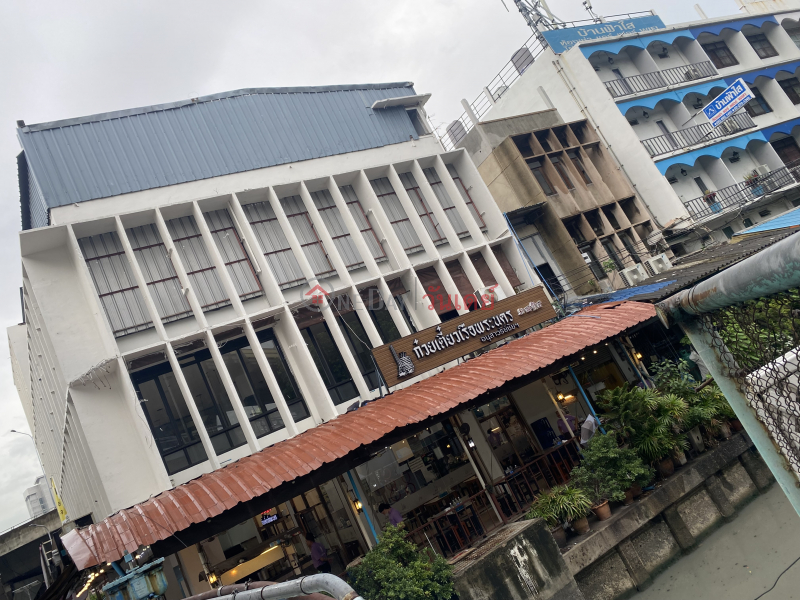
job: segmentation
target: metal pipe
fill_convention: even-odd
[[[238,586],[224,586],[229,593],[225,595],[217,595],[217,590],[190,597],[186,600],[207,600],[211,598],[219,598],[219,600],[258,600],[281,599],[313,595],[312,598],[324,598],[324,596],[316,596],[317,592],[324,592],[339,600],[364,600],[351,586],[337,576],[330,574],[317,574],[281,583],[255,582]],[[236,590],[238,589],[247,588],[242,591]]]
[[[601,433],[605,435],[606,432],[602,426],[599,418],[585,391],[573,369],[571,365],[568,368],[571,375],[582,395],[586,403],[597,422],[597,427],[600,429]]]
[[[347,474],[356,497],[361,504],[363,513],[366,519],[369,526],[371,532],[374,538],[376,543],[378,543],[379,539],[374,526],[367,511],[366,499],[362,498],[355,481],[350,470],[347,473]]]
[[[656,305],[657,314],[665,326],[669,327],[671,322],[679,322],[685,319],[687,315],[697,315],[710,312],[736,304],[770,295],[800,286],[800,235],[793,235],[778,242],[756,254],[694,286],[678,293]]]

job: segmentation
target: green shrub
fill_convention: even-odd
[[[367,553],[361,564],[349,570],[348,581],[361,596],[368,600],[451,600],[455,594],[452,578],[452,568],[442,556],[437,554],[432,562],[426,553],[418,551],[415,545],[406,539],[406,532],[400,528],[389,526],[384,530],[383,536],[377,546]]]
[[[653,472],[632,449],[620,448],[613,434],[594,436],[588,446],[583,452],[583,457],[580,465],[574,468],[570,474],[571,484],[585,491],[595,506],[606,500],[613,501],[621,501],[625,495],[625,491],[635,483],[645,485],[652,480]]]
[[[562,485],[554,487],[538,496],[532,505],[526,518],[534,518],[539,517],[544,519],[551,528],[559,524],[570,524],[579,519],[588,515],[592,505],[591,500],[584,490],[571,485]]]

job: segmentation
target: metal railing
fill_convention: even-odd
[[[780,189],[800,182],[800,161],[795,161],[785,166],[764,175],[759,175],[747,181],[742,182],[714,191],[709,196],[696,198],[684,203],[691,216],[697,221],[705,220],[745,205]]]
[[[748,113],[741,112],[734,115],[715,128],[709,123],[705,123],[646,139],[640,141],[652,158],[657,156],[730,135],[734,135],[744,130],[757,127]]]
[[[604,82],[604,84],[611,95],[615,98],[688,82],[715,76],[718,73],[710,61],[703,62],[674,67],[658,71],[625,77]]]
[[[514,53],[512,58],[489,83],[486,87],[495,102],[501,98],[510,87],[536,59],[545,50],[543,45],[535,33],[527,40],[523,46]],[[454,121],[447,126],[443,135],[439,134],[440,141],[446,150],[452,150],[466,135],[473,127],[472,121],[466,111]],[[475,116],[479,119],[491,108],[492,104],[484,91],[469,105]],[[646,15],[653,15],[652,11],[641,11],[633,13],[626,13],[604,17],[604,20],[609,21],[639,17]],[[563,27],[574,27],[596,22],[590,19],[565,23]]]

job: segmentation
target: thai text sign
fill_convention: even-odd
[[[641,17],[597,23],[581,27],[572,27],[541,32],[545,39],[555,53],[559,54],[565,52],[580,42],[615,37],[625,34],[663,29],[665,25],[658,15]]]
[[[389,387],[440,366],[499,340],[556,317],[556,313],[541,287],[536,287],[508,298],[497,301],[483,309],[478,309],[441,324],[421,331],[372,350],[373,355],[384,379]]]
[[[730,117],[747,103],[755,97],[749,88],[742,78],[738,78],[726,89],[703,109],[703,113],[707,116],[711,123],[712,127],[716,127]]]

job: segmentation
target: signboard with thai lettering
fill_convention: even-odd
[[[499,340],[556,317],[556,313],[546,296],[542,287],[536,287],[516,295],[495,302],[485,308],[476,310],[441,324],[418,332],[372,350],[376,362],[388,386],[394,386],[403,381],[440,366]]]
[[[729,118],[751,100],[755,97],[742,78],[738,78],[727,88],[719,95],[715,98],[703,109],[703,113],[708,117],[712,127],[716,127]]]
[[[583,26],[562,28],[542,31],[542,34],[554,53],[559,54],[565,52],[580,42],[621,36],[625,34],[657,30],[665,28],[663,21],[657,16],[645,16],[595,23]]]

